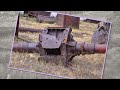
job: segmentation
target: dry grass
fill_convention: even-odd
[[[37,20],[34,18],[20,17],[20,22],[23,22],[21,23],[20,23],[20,27],[23,27],[21,26],[27,27],[39,29],[39,28],[43,29],[47,27],[49,27],[58,26],[56,24],[52,24],[44,23],[41,24],[35,21]]]
[[[101,74],[101,72],[103,65],[104,58],[104,54],[85,55],[76,56],[73,60],[72,63],[72,67],[70,68],[65,68],[61,63],[58,65],[57,65],[53,63],[47,63],[43,61],[38,62],[39,54],[35,53],[25,53],[13,52],[12,55],[12,60],[10,66],[16,68],[20,68],[35,71],[39,72],[43,72],[60,76],[64,76],[72,78],[86,78],[84,79],[91,78],[89,79],[96,78],[100,78]],[[79,30],[75,29],[73,29],[72,34],[73,32],[74,39],[79,42],[83,41],[87,42],[91,42],[91,37],[95,30],[97,25],[92,23],[84,22],[80,22],[80,28]],[[56,26],[56,24],[52,24],[40,23],[35,22],[35,19],[27,18],[20,17],[20,26],[36,28],[44,28],[50,26]],[[19,37],[21,37],[31,42],[38,42],[38,37],[39,33],[19,33]],[[19,39],[15,39],[15,42],[20,41]]]

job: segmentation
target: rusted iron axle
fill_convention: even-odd
[[[45,53],[43,48],[42,50],[42,46],[40,50],[38,47],[38,43],[29,43],[23,42],[25,43],[21,42],[23,43],[17,43],[13,45],[13,51],[17,52],[21,52],[34,53],[40,53],[40,58],[37,59],[39,60],[43,60],[47,62],[50,61],[55,60],[55,63],[57,63],[61,60],[60,59],[64,60],[62,61],[65,67],[68,67],[69,66],[71,61],[72,61],[75,56],[82,54],[82,55],[89,54],[93,54],[97,53],[102,54],[100,53],[104,54],[106,51],[106,44],[102,44],[86,43],[76,43],[74,47],[73,45],[72,48],[68,43],[67,46],[68,48],[66,49],[67,53],[66,53],[62,51],[60,53],[59,49],[46,49],[46,51]]]
[[[74,52],[79,52],[79,53],[83,52],[83,54],[91,54],[100,53],[104,54],[106,51],[106,44],[101,44],[87,43],[83,42],[81,43],[77,43],[75,47],[74,45],[74,48],[71,48],[71,51]],[[14,43],[13,46],[13,51],[24,52],[32,53],[35,52],[39,53],[39,49],[37,47],[38,43],[30,43],[24,42],[20,42],[18,43]]]
[[[60,61],[58,60],[61,60],[57,58],[59,55],[59,58],[61,57],[63,62],[65,66],[68,66],[69,65],[69,61],[70,63],[74,57],[81,54],[83,55],[87,54],[104,53],[106,52],[106,44],[100,44],[92,43],[80,42],[80,43],[75,41],[73,38],[72,33],[71,35],[72,30],[71,28],[57,27],[51,27],[44,29],[39,35],[39,42],[37,43],[17,43],[13,45],[13,51],[26,52],[32,53],[35,52],[40,53],[40,59],[48,61],[51,61],[50,57],[53,58],[54,56],[54,59]]]
[[[38,51],[36,47],[37,45],[37,43],[30,43],[24,42],[20,42],[18,43],[14,43],[13,46],[13,51],[23,52],[34,53],[32,52],[37,52],[38,54]]]

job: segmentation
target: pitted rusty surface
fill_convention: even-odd
[[[110,23],[100,22],[98,25],[97,29],[93,35],[92,38],[92,42],[100,44],[104,44],[107,43],[108,37],[109,31],[110,33],[109,27],[110,29]]]
[[[80,19],[81,18],[77,17],[66,15],[58,14],[57,16],[56,23],[62,27],[73,27],[79,29],[79,25]]]
[[[39,39],[40,42],[38,44],[39,49],[41,50],[40,52],[40,56],[45,56],[45,57],[53,55],[56,56],[60,55],[64,57],[65,59],[63,60],[65,64],[65,66],[68,66],[68,64],[71,60],[72,62],[73,57],[75,57],[77,55],[83,54],[82,55],[88,54],[101,53],[105,53],[106,47],[105,49],[106,45],[103,47],[98,47],[97,43],[95,46],[95,43],[92,43],[88,44],[83,42],[79,43],[74,40],[71,33],[72,29],[70,28],[62,28],[57,29],[57,27],[55,28],[51,28],[45,29],[45,33],[43,30],[43,34],[42,32],[39,36],[40,41]],[[58,36],[60,36],[59,39],[58,41]],[[103,50],[103,52],[100,51]],[[58,42],[59,41],[61,42]]]

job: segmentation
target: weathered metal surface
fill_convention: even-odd
[[[59,40],[54,36],[42,34],[41,36],[42,42],[42,47],[45,48],[50,48],[48,49],[53,48],[51,49],[55,48],[59,48],[61,44],[61,40]]]
[[[64,27],[64,15],[58,14],[57,15],[56,20],[56,24],[61,25],[59,26]]]
[[[14,51],[18,51],[23,52],[21,51],[30,52],[40,52],[40,56],[44,57],[49,56],[58,56],[64,57],[63,61],[65,66],[68,66],[70,61],[77,55],[83,54],[81,55],[88,54],[101,53],[105,53],[106,49],[106,45],[97,45],[98,44],[105,44],[105,42],[103,43],[98,43],[103,41],[99,39],[100,40],[96,39],[98,38],[106,39],[107,35],[102,38],[102,37],[101,36],[99,37],[98,36],[103,34],[104,33],[101,34],[100,30],[101,31],[108,32],[109,27],[108,25],[107,27],[108,23],[102,24],[101,23],[98,25],[97,32],[100,32],[98,35],[96,33],[96,31],[94,34],[92,40],[93,43],[89,44],[85,43],[79,43],[74,40],[72,34],[71,35],[72,29],[67,27],[77,27],[76,24],[79,26],[79,22],[80,18],[71,16],[63,15],[62,16],[61,14],[57,16],[57,21],[59,21],[58,23],[63,25],[63,27],[49,27],[42,31],[38,29],[24,28],[25,27],[19,28],[19,31],[23,31],[38,32],[40,31],[41,33],[39,35],[39,42],[37,45],[36,43],[32,44],[33,43],[28,43],[18,44],[14,45],[13,49]],[[60,18],[61,17],[63,18]],[[75,21],[77,22],[74,22]],[[18,31],[18,28],[17,29]],[[97,41],[97,44],[96,43]]]
[[[41,34],[40,34],[39,38],[40,36],[39,40],[43,43],[41,43],[42,47],[48,49],[59,48],[62,43],[65,42],[66,43],[68,36],[69,33],[71,29],[65,28],[67,29],[63,28],[62,29],[58,28],[47,28],[46,32],[44,32]]]
[[[79,43],[74,40],[72,34],[71,35],[72,30],[71,28],[57,27],[48,27],[39,34],[39,41],[38,45],[37,43],[22,43],[14,44],[13,49],[13,51],[26,52],[38,52],[40,53],[40,57],[44,58],[47,57],[45,58],[50,57],[51,57],[55,56],[57,60],[59,60],[56,56],[63,57],[65,58],[61,59],[64,61],[62,61],[65,66],[68,66],[70,61],[72,61],[73,58],[77,55],[83,54],[81,55],[88,54],[101,53],[105,53],[106,49],[106,45],[104,44],[98,44],[92,43],[88,44],[84,42]],[[48,59],[44,59],[47,60],[51,58],[49,58]],[[50,61],[52,60],[48,60]],[[57,62],[59,61],[57,61],[55,61]]]
[[[13,51],[26,52],[30,53],[37,52],[38,52],[36,45],[37,47],[37,43],[32,43],[20,42],[22,43],[18,42],[20,43],[14,43],[13,46]]]
[[[50,16],[51,12],[39,11],[28,11],[28,15],[34,16],[37,17],[38,15],[49,16]]]
[[[35,33],[39,33],[43,31],[43,29],[38,29],[30,28],[20,27],[18,28],[19,32],[28,32]]]
[[[77,55],[83,54],[81,55],[88,54],[101,53],[105,53],[106,49],[106,44],[102,44],[88,43],[83,42],[79,43],[74,40],[72,34],[71,35],[72,30],[71,28],[57,27],[48,27],[39,34],[39,43],[17,43],[13,45],[13,51],[26,52],[33,53],[31,52],[36,52],[40,53],[40,56],[42,59],[47,58],[44,60],[48,61],[52,61],[50,59],[50,57],[55,57],[56,63],[59,61],[56,61],[61,59],[59,58],[58,60],[57,56],[62,57],[60,58],[65,57],[62,60],[63,64],[66,66],[68,66],[70,61],[72,61],[73,58]]]
[[[95,53],[105,53],[106,51],[106,49],[107,45],[105,44],[99,44],[97,45],[96,45],[95,49]]]
[[[70,16],[69,15],[57,14],[57,16],[56,23],[62,27],[73,27],[79,29],[80,17]]]
[[[99,53],[105,53],[106,51],[106,44],[100,44],[88,43],[89,44],[85,43],[83,46],[83,52],[90,54]],[[80,44],[80,46],[81,46],[81,45]]]
[[[106,44],[102,44],[86,43],[85,42],[77,43],[79,42],[71,44],[67,44],[67,49],[64,48],[64,46],[60,46],[62,47],[58,49],[48,49],[42,48],[44,49],[46,53],[45,53],[41,55],[42,51],[39,51],[41,50],[37,48],[38,44],[39,43],[30,43],[23,42],[19,43],[15,43],[13,46],[13,51],[24,52],[33,53],[37,52],[35,53],[40,53],[40,58],[38,59],[42,60],[40,59],[47,61],[47,62],[50,61],[57,63],[60,61],[59,60],[63,63],[64,63],[66,59],[65,54],[68,55],[67,58],[68,56],[67,60],[68,58],[67,62],[71,61],[74,56],[82,54],[82,55],[87,54],[103,53],[107,52],[106,51]],[[62,61],[59,59],[62,58]],[[54,60],[51,59],[55,58],[54,59]],[[58,61],[56,61],[57,59]]]
[[[48,23],[55,23],[56,18],[54,17],[47,16],[39,15],[37,17],[37,21],[41,23],[43,22]]]
[[[107,43],[109,31],[110,25],[110,23],[102,22],[101,21],[98,25],[97,29],[93,35],[92,38],[92,42],[100,44],[104,44]]]
[[[39,41],[38,45],[40,52],[40,56],[46,57],[47,56],[56,55],[54,56],[60,55],[64,57],[64,61],[63,59],[65,66],[68,66],[69,63],[73,58],[74,57],[77,55],[83,54],[81,55],[88,54],[101,53],[105,53],[106,49],[106,45],[98,45],[94,43],[89,44],[82,42],[84,43],[79,43],[74,40],[72,34],[71,35],[72,29],[70,28],[65,28],[57,29],[57,26],[55,29],[55,27],[53,28],[49,28],[44,30],[44,32],[41,32],[43,33],[39,35],[39,39],[40,43]]]

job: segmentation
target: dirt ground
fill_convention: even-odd
[[[47,63],[43,61],[38,62],[38,60],[39,54],[35,53],[25,53],[13,52],[12,54],[12,58],[10,63],[10,67],[23,69],[28,70],[29,70],[51,74],[73,78],[91,79],[101,78],[101,74],[104,60],[104,54],[84,55],[76,56],[73,60],[71,68],[66,68],[61,64],[57,65],[53,63]],[[79,42],[83,41],[86,42],[91,42],[91,39],[94,32],[96,30],[97,24],[90,23],[81,21],[80,24],[80,28],[79,30],[75,29],[73,29],[72,33],[74,37],[75,40]],[[25,27],[38,28],[42,28],[56,26],[58,25],[54,24],[40,23],[36,22],[35,18],[31,18],[21,17],[20,20],[20,26]],[[38,42],[38,37],[39,33],[21,33],[20,31],[19,36],[19,37],[24,39],[28,41],[29,42]],[[15,42],[22,41],[24,41],[17,38],[15,38]]]

